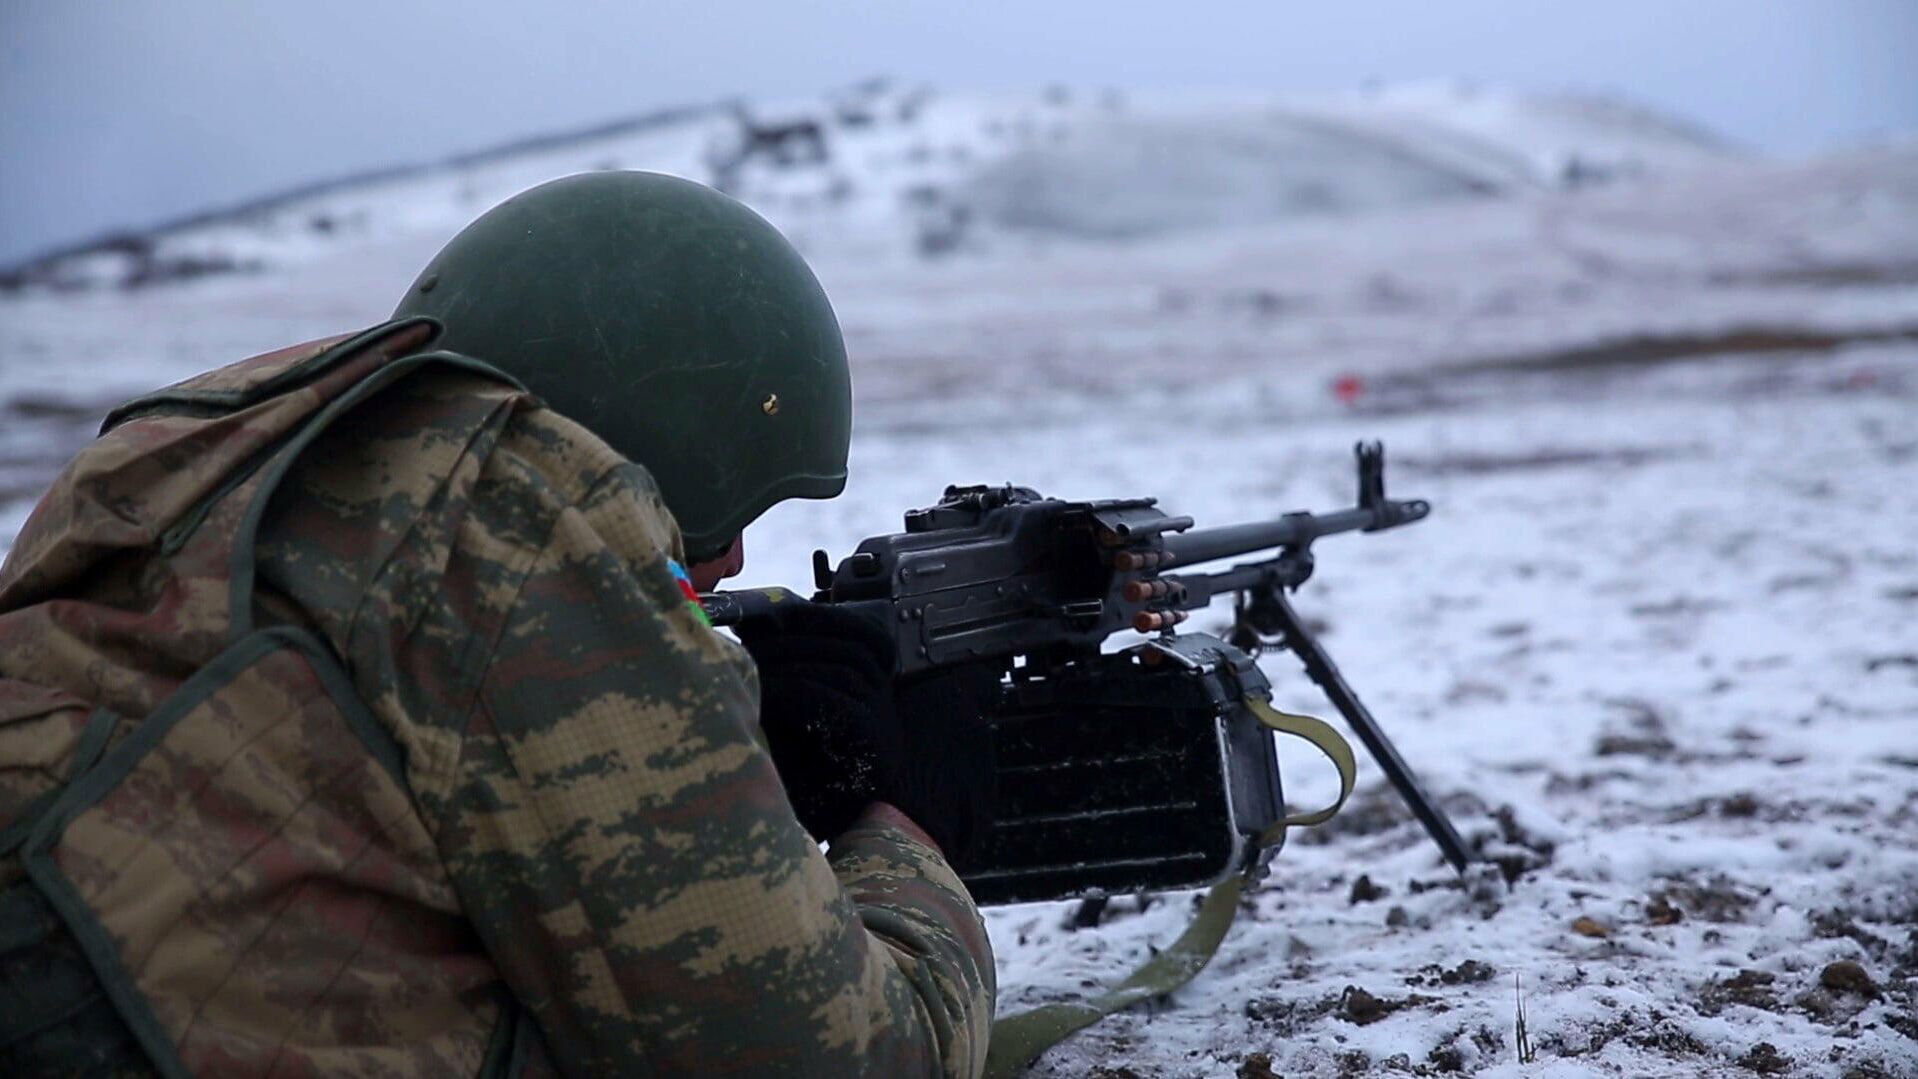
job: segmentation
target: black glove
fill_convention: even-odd
[[[761,723],[771,755],[800,822],[816,840],[828,841],[846,829],[869,803],[886,798],[905,748],[893,699],[894,646],[890,635],[871,619],[824,604],[794,602],[776,606],[772,614],[741,621],[735,630],[758,667],[761,690]]]
[[[998,792],[992,729],[987,719],[1000,695],[1000,670],[995,666],[982,664],[932,672],[901,681],[895,704],[903,729],[905,749],[895,785],[886,798],[920,826],[937,842],[950,865],[963,872],[971,863],[993,823]]]
[[[999,674],[992,666],[976,666],[923,674],[893,686],[896,652],[891,636],[873,620],[822,603],[779,604],[772,614],[742,621],[735,630],[760,669],[761,721],[773,759],[799,820],[816,839],[829,841],[851,825],[862,809],[873,801],[886,801],[901,810],[936,842],[951,864],[961,867],[991,825],[996,786],[990,728],[984,718],[998,694]]]

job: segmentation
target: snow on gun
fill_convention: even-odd
[[[824,551],[814,552],[815,599],[871,614],[896,636],[900,675],[973,664],[991,665],[1006,681],[993,718],[1001,797],[999,820],[965,879],[980,903],[1050,900],[1131,890],[1200,887],[1239,871],[1259,872],[1273,851],[1255,841],[1285,815],[1275,749],[1247,702],[1270,698],[1270,686],[1252,658],[1268,642],[1292,649],[1368,747],[1456,869],[1469,860],[1463,844],[1290,606],[1285,594],[1311,576],[1313,542],[1328,535],[1395,528],[1425,518],[1429,503],[1385,497],[1381,445],[1357,446],[1357,505],[1329,513],[1293,513],[1261,522],[1194,530],[1192,518],[1168,516],[1152,498],[1067,502],[1016,486],[949,487],[939,504],[905,513],[905,532],[868,538],[834,569]],[[709,593],[701,598],[715,625],[731,624],[799,598],[783,589]],[[1236,625],[1230,640],[1173,629],[1193,611],[1228,593],[1235,597]],[[1165,575],[1164,571],[1277,548],[1277,555],[1220,572]],[[1158,634],[1140,646],[1102,654],[1101,643],[1122,630]]]

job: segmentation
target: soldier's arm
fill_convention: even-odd
[[[830,865],[795,820],[770,760],[755,739],[757,705],[750,664],[736,646],[707,627],[679,592],[665,561],[674,536],[642,472],[612,476],[560,517],[522,581],[486,668],[439,833],[460,899],[518,998],[532,1009],[557,1064],[575,1074],[711,1073],[976,1076],[983,1065],[994,990],[990,949],[978,913],[954,874],[912,825],[878,806],[837,842]]]

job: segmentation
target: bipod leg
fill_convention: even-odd
[[[1396,749],[1327,654],[1296,613],[1282,587],[1272,587],[1257,596],[1261,615],[1270,617],[1280,631],[1283,645],[1301,659],[1309,678],[1321,688],[1350,725],[1457,873],[1463,874],[1471,859],[1464,843],[1443,811],[1430,799]]]

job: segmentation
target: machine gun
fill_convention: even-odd
[[[1429,503],[1385,497],[1381,444],[1357,445],[1358,497],[1352,508],[1207,529],[1159,510],[1153,498],[1072,502],[1050,499],[1024,487],[949,487],[939,504],[905,513],[905,532],[869,538],[834,568],[824,551],[814,552],[815,601],[864,611],[895,633],[900,674],[987,663],[1002,674],[1002,697],[992,716],[1000,792],[999,819],[963,878],[979,903],[1043,900],[1208,885],[1238,871],[1260,872],[1272,851],[1253,841],[1285,815],[1274,741],[1249,710],[1248,700],[1269,699],[1270,687],[1253,658],[1273,644],[1293,651],[1367,747],[1454,868],[1462,872],[1469,856],[1451,823],[1427,795],[1296,612],[1287,597],[1313,574],[1313,542],[1338,533],[1383,531],[1424,519]],[[781,588],[712,593],[701,597],[713,624],[729,625],[799,598]],[[1175,631],[1191,612],[1229,594],[1235,597],[1235,625],[1228,638]],[[1169,572],[1276,548],[1276,555],[1216,572]],[[1128,631],[1155,636],[1130,648],[1103,653],[1106,639]]]

